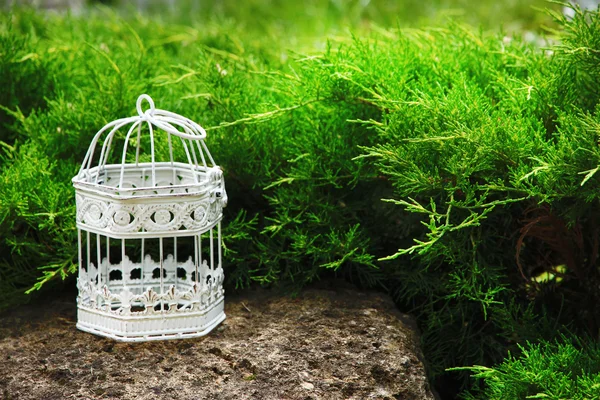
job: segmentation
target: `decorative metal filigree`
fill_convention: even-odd
[[[131,233],[138,232],[167,233],[184,229],[191,231],[199,231],[210,227],[220,220],[223,208],[227,200],[226,196],[218,198],[215,192],[210,192],[206,197],[194,202],[185,201],[162,205],[135,204],[131,205],[109,200],[104,201],[80,195],[76,195],[77,213],[77,224],[88,229],[100,230],[110,233]]]
[[[162,312],[157,307],[164,303],[171,313],[180,309],[197,311],[212,304],[223,297],[222,285],[224,277],[222,267],[212,271],[205,259],[200,268],[200,276],[207,276],[203,283],[195,282],[185,285],[179,285],[181,289],[176,288],[173,278],[167,280],[168,286],[164,292],[160,292],[154,285],[142,290],[136,290],[135,286],[117,285],[113,282],[112,287],[118,290],[118,293],[113,293],[109,288],[108,284],[99,285],[94,281],[87,279],[87,274],[81,274],[77,282],[79,291],[78,302],[79,307],[86,308],[97,308],[90,303],[92,298],[100,297],[103,310],[115,315],[128,315],[153,314]],[[183,268],[188,271],[194,271],[189,259],[186,263],[172,264],[176,267],[171,269]],[[101,264],[101,268],[112,270],[116,269],[118,265],[106,266],[106,258]],[[144,282],[157,285],[160,278],[146,278]],[[129,284],[142,281],[142,278],[126,280]],[[137,306],[144,309],[133,313],[131,308]],[[134,269],[140,265],[132,263],[130,268]],[[114,280],[120,282],[124,280]]]

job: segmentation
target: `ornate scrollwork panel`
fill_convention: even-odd
[[[133,233],[142,231],[159,233],[183,230],[198,230],[211,225],[219,218],[222,212],[224,198],[211,195],[199,201],[167,204],[124,204],[107,200],[103,200],[77,195],[77,222],[85,226],[114,233]]]

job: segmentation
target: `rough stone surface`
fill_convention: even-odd
[[[427,383],[411,320],[398,312],[387,296],[346,289],[310,289],[293,298],[262,290],[226,297],[227,320],[208,336],[202,338],[148,343],[120,343],[78,331],[75,327],[75,302],[71,296],[43,305],[25,306],[0,316],[0,397],[7,399],[191,399],[388,399],[421,400],[433,399]]]

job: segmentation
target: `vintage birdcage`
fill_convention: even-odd
[[[76,200],[79,255],[78,298],[78,329],[123,341],[143,341],[203,336],[225,319],[224,306],[221,230],[222,210],[227,201],[222,171],[215,163],[204,142],[207,133],[200,125],[177,114],[155,108],[152,98],[141,94],[136,105],[138,115],[110,122],[95,135],[78,174],[73,178]],[[145,100],[150,107],[143,112],[142,104]]]

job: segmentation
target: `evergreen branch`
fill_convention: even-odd
[[[592,178],[599,169],[600,167],[600,165],[595,168],[585,171],[580,172],[577,174],[586,174],[583,180],[581,181],[580,186],[583,186],[588,180]]]
[[[107,61],[114,71],[116,71],[119,76],[123,76],[118,66],[117,65],[110,57],[107,53],[99,49],[92,44],[88,42],[85,42],[86,47],[87,46],[93,50],[101,56]]]
[[[451,204],[456,208],[469,210],[482,208],[489,209],[499,205],[506,205],[519,202],[530,199],[530,196],[524,196],[526,197],[514,198],[510,198],[502,200],[496,200],[488,203],[478,204],[471,206],[464,205],[462,202],[457,202],[453,201],[448,203]]]
[[[324,99],[314,99],[289,107],[281,108],[277,108],[274,110],[259,114],[252,114],[248,117],[239,119],[235,121],[229,122],[224,122],[216,126],[205,128],[206,131],[215,130],[234,126],[244,124],[254,124],[266,122],[272,119],[277,117],[282,114],[292,111],[323,100]]]
[[[75,272],[77,269],[77,264],[73,263],[71,259],[66,260],[61,264],[50,264],[39,268],[43,274],[38,279],[36,283],[30,288],[25,291],[25,294],[30,294],[34,291],[40,290],[44,284],[46,284],[58,276],[63,280],[71,273]],[[75,257],[76,253],[71,256]]]
[[[341,265],[345,262],[359,250],[358,248],[354,248],[349,252],[345,254],[344,255],[341,259],[321,264],[320,263],[320,267],[330,269],[336,270],[340,268]]]

